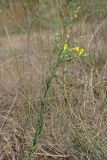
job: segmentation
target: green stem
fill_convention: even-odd
[[[51,82],[55,76],[56,75],[56,71],[60,63],[61,62],[59,56],[56,62],[53,66],[51,72],[51,74],[46,81],[46,85],[43,96],[41,99],[41,106],[38,119],[38,123],[36,129],[35,135],[34,136],[32,148],[30,152],[28,160],[31,160],[32,156],[35,152],[37,148],[38,143],[42,132],[43,126],[43,115],[46,102],[46,98],[51,84]]]

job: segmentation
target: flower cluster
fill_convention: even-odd
[[[70,51],[74,54],[78,54],[79,56],[86,55],[86,53],[85,49],[78,46],[69,48],[66,42],[63,47],[64,52],[65,51],[69,50],[67,51]]]
[[[61,35],[57,33],[55,37],[56,45],[56,52],[58,56],[59,61],[63,62],[64,61],[71,61],[73,59],[79,59],[88,55],[89,55],[84,48],[83,48],[79,46],[75,46],[73,45],[69,46],[66,40],[65,42],[62,46],[61,38]]]
[[[80,55],[86,54],[84,53],[86,52],[85,49],[78,46],[77,47],[71,48],[71,51],[75,53],[78,53]]]
[[[75,58],[78,59],[80,59],[81,58],[89,55],[84,48],[78,46],[74,47],[71,46],[70,48],[67,43],[68,42],[65,42],[62,49],[63,49],[59,55],[60,60],[63,61],[69,61]]]

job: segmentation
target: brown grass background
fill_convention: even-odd
[[[101,17],[100,13],[96,16],[84,16],[87,12],[83,9],[79,18],[73,22],[73,26],[70,32],[70,44],[77,38],[81,36],[79,43],[79,45],[85,48],[90,55],[90,56],[80,62],[76,61],[66,64],[66,80],[64,77],[64,72],[65,64],[61,65],[57,71],[56,77],[52,82],[51,88],[47,98],[47,103],[44,115],[45,118],[43,131],[41,137],[38,147],[37,153],[34,155],[33,159],[43,160],[47,159],[70,160],[107,160],[107,95],[107,21],[106,15]],[[32,3],[23,8],[23,5],[19,2],[7,9],[1,10],[0,17],[2,24],[0,28],[1,32],[0,41],[0,160],[26,160],[31,147],[33,137],[37,121],[37,118],[40,106],[40,99],[42,94],[46,79],[49,73],[49,69],[51,65],[55,60],[56,56],[55,49],[55,37],[56,27],[52,21],[55,20],[57,9],[55,1],[48,2],[46,4],[41,2],[40,5],[43,10],[44,17],[36,19],[30,30],[30,34],[28,36],[29,27],[32,22],[32,18],[35,12],[38,11],[38,3],[35,5]],[[67,7],[65,2],[60,7],[62,15],[61,20],[63,22],[65,16],[70,14],[70,11]],[[61,28],[63,35],[65,34],[65,30]],[[84,4],[82,0],[80,4]]]

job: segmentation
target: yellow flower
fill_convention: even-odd
[[[64,49],[65,51],[68,47],[67,43],[65,43],[64,45]]]
[[[78,46],[71,49],[73,52],[80,52],[80,47]]]
[[[80,55],[84,54],[85,52],[84,48],[81,48],[79,54]]]

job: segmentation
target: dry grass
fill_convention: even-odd
[[[82,22],[75,25],[72,32],[71,41],[75,39],[75,37],[82,35],[83,37],[80,42],[81,45],[87,49],[91,56],[81,62],[74,62],[60,66],[58,70],[55,78],[52,82],[51,88],[47,98],[47,102],[44,117],[44,126],[37,152],[32,159],[48,160],[46,159],[71,160],[107,160],[107,128],[106,126],[107,120],[107,45],[106,32],[107,20],[106,19],[102,26],[99,27],[98,32],[95,31],[99,25]],[[40,104],[40,100],[46,78],[49,72],[49,68],[56,56],[54,49],[54,40],[55,36],[52,31],[40,30],[41,31],[31,33],[30,38],[30,48],[28,48],[28,39],[27,34],[15,35],[8,35],[0,38],[0,160],[26,160],[31,147],[32,141],[35,131]],[[66,73],[63,72],[66,66]]]

